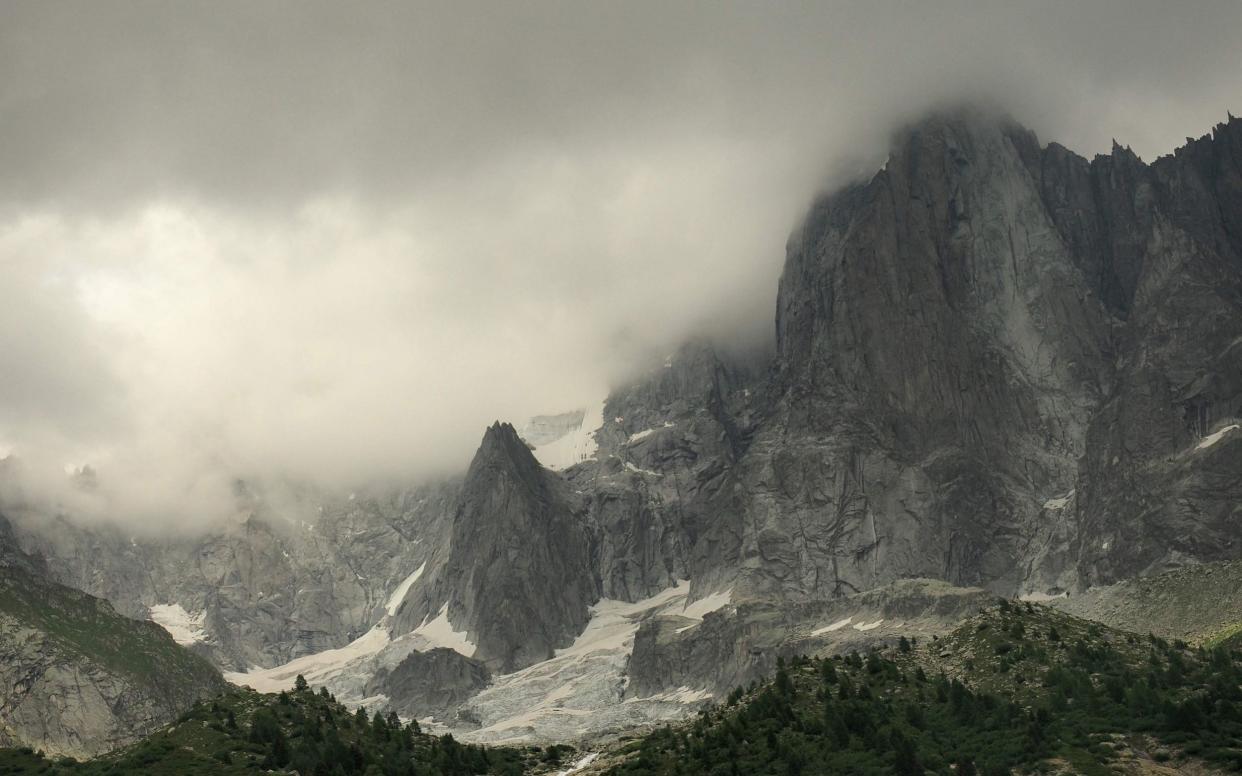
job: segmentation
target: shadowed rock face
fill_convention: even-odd
[[[1242,321],[1238,210],[1240,121],[1148,167],[1124,149],[1089,163],[1057,146],[1041,149],[1032,134],[1005,122],[966,113],[934,117],[900,135],[885,169],[872,180],[819,201],[790,241],[777,310],[778,355],[772,405],[741,465],[749,493],[740,566],[745,586],[758,594],[797,598],[871,588],[903,576],[928,576],[1007,592],[1064,587],[1143,572],[1157,563],[1235,553],[1229,529],[1240,484],[1223,473],[1242,470],[1236,439],[1226,439],[1192,462],[1177,457],[1239,411]],[[1207,405],[1208,423],[1187,423],[1194,407]]]
[[[481,663],[449,649],[440,648],[422,652],[413,652],[391,670],[382,669],[367,686],[368,695],[382,694],[393,700],[389,708],[400,714],[419,717],[434,716],[444,719],[450,711],[463,703],[488,684],[492,675]]]
[[[778,298],[774,404],[743,464],[753,497],[747,512],[741,563],[745,585],[763,595],[818,597],[868,589],[903,577],[924,576],[1012,592],[1027,583],[1058,584],[1071,565],[1066,539],[1049,530],[1041,504],[1072,489],[1092,412],[1100,401],[1108,380],[1108,313],[1057,230],[1018,148],[1035,141],[1015,126],[966,114],[934,117],[899,136],[885,169],[870,180],[818,201],[790,240]]]
[[[1058,229],[1084,266],[1098,256],[1105,288],[1116,287],[1115,317],[1110,342],[1113,372],[1109,389],[1091,420],[1073,508],[1078,528],[1073,545],[1083,585],[1105,583],[1190,562],[1237,558],[1240,548],[1238,526],[1242,511],[1242,433],[1213,434],[1236,423],[1242,412],[1242,121],[1235,119],[1147,166],[1126,149],[1115,146],[1110,156],[1052,164],[1046,160],[1067,157],[1065,150],[1049,147],[1035,172],[1056,213]],[[1059,204],[1069,196],[1095,206],[1072,210]]]
[[[453,523],[448,556],[438,584],[427,589],[445,591],[423,596],[423,605],[413,611],[433,612],[440,594],[449,602],[448,618],[456,630],[465,630],[477,645],[476,658],[499,672],[510,671],[550,657],[555,648],[569,645],[588,620],[588,606],[600,597],[592,560],[592,537],[579,504],[560,477],[541,467],[510,423],[496,423],[488,429],[465,477]]]

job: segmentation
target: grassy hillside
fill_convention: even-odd
[[[204,659],[176,644],[166,631],[155,623],[137,621],[119,615],[106,601],[13,568],[0,568],[0,615],[16,627],[30,628],[43,634],[49,645],[69,658],[85,658],[116,675],[125,677],[160,694],[167,693],[170,681],[187,688],[213,687],[221,691],[225,685],[218,671]]]
[[[49,580],[40,561],[16,549],[0,515],[0,745],[32,745],[54,753],[86,757],[129,744],[174,719],[199,700],[222,692],[228,687],[220,673],[204,659],[176,643],[164,629],[154,623],[136,621],[118,614],[108,602]]]
[[[692,725],[665,729],[627,745],[609,771],[617,776],[770,774],[784,776],[804,774],[949,774],[1072,773],[1096,776],[1118,773],[1234,772],[1242,769],[1242,655],[1226,648],[1208,650],[1109,629],[1043,607],[1005,602],[966,622],[949,637],[925,644],[902,642],[886,650],[820,660],[800,659],[781,667],[772,683],[732,693],[726,704],[704,713]]]
[[[420,733],[416,723],[404,725],[395,718],[349,711],[325,692],[308,689],[271,696],[240,688],[196,705],[175,724],[130,747],[80,764],[66,759],[51,761],[28,749],[0,750],[0,774],[141,774],[148,776],[196,774],[252,774],[259,772],[314,774],[365,774],[369,776],[471,776],[478,773],[508,776],[552,771],[571,748],[486,748],[460,744],[450,736],[437,737]]]

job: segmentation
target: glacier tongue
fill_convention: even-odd
[[[340,700],[345,701],[350,697],[346,684],[341,681],[342,677],[359,672],[369,660],[390,645],[390,639],[386,628],[378,625],[344,647],[326,650],[298,658],[282,665],[267,669],[254,667],[246,672],[225,672],[224,676],[227,681],[240,686],[249,686],[261,692],[276,692],[293,688],[297,675],[303,675],[311,685],[328,686],[333,692],[343,696]]]
[[[640,622],[651,615],[676,615],[698,623],[703,616],[730,603],[730,592],[719,593],[689,603],[690,582],[683,580],[651,597],[634,603],[604,599],[591,608],[591,620],[573,644],[557,651],[552,658],[515,672],[495,677],[491,685],[463,705],[461,718],[477,722],[477,728],[461,729],[459,720],[426,721],[433,728],[451,731],[459,739],[472,742],[575,741],[641,724],[684,719],[687,707],[709,700],[709,692],[688,687],[648,697],[626,697],[627,669]],[[292,688],[299,673],[313,686],[325,686],[345,704],[383,710],[389,698],[370,694],[367,689],[378,670],[391,669],[413,652],[445,647],[470,657],[475,647],[448,622],[447,605],[415,631],[396,638],[390,638],[388,617],[349,645],[302,657],[277,667],[224,674],[228,681],[264,692],[276,692]]]
[[[719,594],[688,605],[689,581],[683,581],[647,599],[633,603],[604,599],[592,607],[591,621],[571,646],[557,651],[553,658],[512,673],[496,677],[493,683],[464,705],[465,716],[479,721],[480,729],[452,731],[461,740],[481,743],[574,740],[605,734],[640,724],[684,719],[687,705],[700,703],[711,697],[707,693],[690,689],[644,698],[626,697],[627,669],[639,623],[647,617],[661,614],[676,615],[695,620],[727,603],[729,594]]]

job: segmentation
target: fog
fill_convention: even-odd
[[[151,530],[198,528],[229,513],[233,479],[301,482],[341,490],[369,483],[414,482],[464,469],[487,423],[582,407],[694,336],[752,343],[769,338],[785,239],[815,193],[877,170],[894,127],[941,103],[983,102],[1085,155],[1107,151],[1114,137],[1150,160],[1242,108],[1242,58],[1236,54],[1242,3],[1089,3],[583,3],[395,4],[82,2],[5,4],[0,15],[0,451],[20,459],[21,487],[0,495]],[[98,475],[95,489],[72,488],[66,472],[88,464]]]

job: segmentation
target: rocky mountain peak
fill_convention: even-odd
[[[527,487],[537,491],[543,487],[543,469],[527,444],[520,436],[511,423],[496,421],[485,432],[479,448],[468,469],[466,477],[467,481],[491,477],[500,472],[515,478]]]
[[[414,626],[421,618],[434,617],[447,600],[446,615],[453,630],[465,631],[477,650],[472,655],[494,670],[510,671],[550,657],[555,648],[569,645],[586,623],[589,605],[599,598],[599,584],[592,563],[592,540],[585,514],[578,500],[556,474],[541,467],[512,424],[497,422],[487,429],[463,482],[452,522],[447,557],[434,582],[422,589],[420,603],[402,612],[398,627]]]

